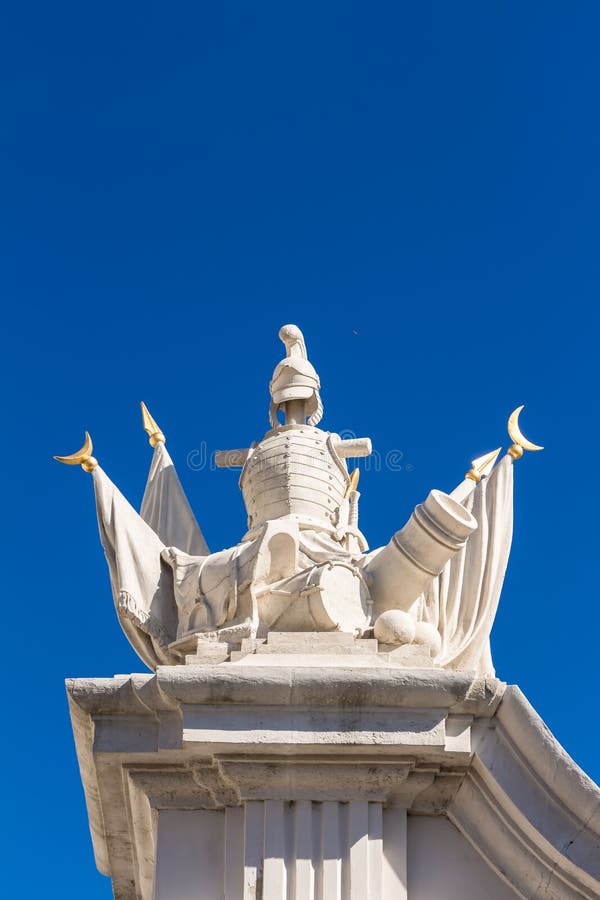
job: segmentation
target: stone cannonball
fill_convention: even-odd
[[[414,640],[416,627],[415,620],[406,612],[399,610],[387,610],[380,615],[375,622],[374,627],[374,635],[380,642],[388,644],[409,644]]]
[[[417,622],[414,637],[414,643],[423,645],[429,648],[432,657],[437,656],[441,649],[441,636],[434,626],[425,622]]]

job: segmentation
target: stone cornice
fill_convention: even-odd
[[[372,800],[405,807],[414,814],[446,814],[494,870],[512,886],[518,896],[553,898],[597,897],[600,893],[600,792],[563,751],[518,689],[462,672],[305,667],[301,668],[223,666],[205,667],[161,667],[155,675],[68,681],[67,688],[98,869],[112,876],[116,898],[151,898],[151,863],[154,857],[154,817],[156,809],[218,809],[257,799]]]
[[[160,713],[165,710],[177,710],[181,704],[206,705],[228,705],[233,704],[274,706],[440,708],[459,714],[492,716],[502,697],[505,684],[497,679],[477,676],[469,672],[432,669],[410,669],[349,666],[323,669],[320,665],[299,667],[247,666],[159,666],[156,673],[96,679],[67,679],[67,690],[79,707],[96,715]]]

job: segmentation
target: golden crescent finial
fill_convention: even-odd
[[[344,495],[345,499],[349,498],[350,494],[356,490],[358,483],[360,475],[360,470],[357,468],[355,468],[350,476],[350,477],[346,491]]]
[[[152,447],[156,447],[157,444],[166,442],[165,436],[158,425],[149,412],[148,408],[142,400],[140,404],[141,408],[144,429],[149,436],[149,442]]]
[[[519,426],[519,416],[525,405],[521,405],[514,410],[509,417],[507,426],[509,435],[514,442],[508,450],[509,455],[514,459],[520,458],[523,454],[523,450],[534,451],[539,451],[544,449],[542,446],[534,444],[526,438],[522,433]]]
[[[54,456],[54,459],[67,465],[81,465],[84,470],[91,473],[98,464],[97,460],[92,456],[93,446],[92,439],[86,430],[84,443],[80,450],[68,456]]]
[[[466,473],[465,477],[477,483],[484,477],[488,476],[494,465],[502,448],[499,448],[472,461],[472,468]]]

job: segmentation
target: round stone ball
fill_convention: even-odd
[[[381,643],[402,645],[411,643],[414,639],[416,626],[415,620],[407,613],[400,610],[388,610],[381,614],[374,623],[374,635]]]
[[[441,649],[441,636],[434,626],[425,622],[417,622],[415,630],[414,643],[423,645],[429,648],[432,657],[437,656]]]

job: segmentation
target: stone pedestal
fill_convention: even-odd
[[[310,900],[482,900],[507,900],[514,897],[568,898],[600,896],[600,793],[565,754],[516,688],[466,673],[398,665],[392,653],[377,653],[375,642],[303,637],[304,653],[296,636],[271,636],[268,643],[248,645],[234,661],[159,668],[155,674],[68,681],[68,693],[97,866],[112,879],[117,900]]]
[[[406,811],[400,808],[384,810],[381,802],[250,800],[239,806],[216,810],[163,810],[158,815],[155,898],[233,898],[260,897],[283,900],[287,898],[406,897]]]

